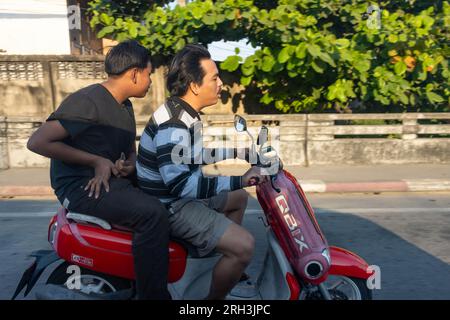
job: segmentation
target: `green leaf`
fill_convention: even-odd
[[[175,45],[175,48],[177,51],[183,49],[186,44],[185,40],[182,38],[178,40]]]
[[[390,34],[388,37],[388,41],[392,43],[396,43],[398,40],[398,36],[394,34]]]
[[[288,59],[289,61],[290,56],[290,52],[289,47],[284,47],[280,52],[278,55],[278,62],[283,63],[285,63]]]
[[[132,38],[136,38],[138,33],[137,26],[137,24],[135,23],[131,23],[129,26],[129,31],[130,35]]]
[[[279,110],[283,110],[284,106],[284,104],[282,100],[277,100],[275,103],[275,107]]]
[[[408,97],[402,92],[398,92],[398,97],[401,102],[405,105],[408,105],[409,101]]]
[[[314,44],[309,44],[308,46],[307,44],[307,49],[311,56],[316,57],[321,53],[320,47],[318,45]]]
[[[249,76],[253,74],[254,73],[255,65],[252,59],[247,58],[243,64],[241,68],[244,76]]]
[[[267,105],[268,104],[272,102],[273,101],[273,97],[271,97],[269,93],[265,93],[260,99],[260,103],[261,102]]]
[[[395,73],[398,75],[402,75],[406,72],[407,68],[406,64],[402,61],[399,61],[395,64],[394,69]]]
[[[321,73],[321,75],[324,71],[324,69],[317,64],[316,61],[312,61],[311,63],[311,67],[318,73]]]
[[[305,43],[301,43],[296,47],[295,51],[296,57],[300,59],[304,59],[306,55],[306,45]]]
[[[253,76],[248,76],[250,77],[241,77],[241,85],[246,86],[247,86],[251,83]]]
[[[111,33],[115,30],[115,26],[111,25],[112,26],[107,26],[103,28],[98,32],[97,37],[98,38],[103,38],[106,34],[110,34]]]
[[[428,91],[427,90],[426,95],[428,99],[431,103],[440,103],[444,102],[444,99],[439,95],[431,91]]]
[[[169,23],[170,24],[166,24],[163,30],[162,29],[163,33],[167,34],[171,32],[173,29],[174,25]]]
[[[330,66],[335,67],[336,67],[336,65],[334,61],[328,53],[322,52],[319,54],[319,58],[323,61],[329,64]]]
[[[226,70],[232,72],[236,70],[239,66],[239,62],[243,59],[241,57],[234,55],[235,56],[230,56],[225,59],[220,65],[220,67],[224,70]]]
[[[327,99],[330,101],[334,100],[336,96],[336,88],[333,84],[332,86],[329,86],[327,95]]]
[[[289,71],[288,70],[288,75],[290,78],[294,78],[298,76],[298,73],[295,71],[291,71],[293,70]]]
[[[113,20],[113,18],[109,16],[105,13],[101,13],[99,19],[100,17],[100,21],[106,25],[111,25],[111,24]]]
[[[200,7],[196,6],[198,7],[194,7],[191,12],[192,12],[193,17],[197,19],[201,19],[203,15],[203,12]]]
[[[231,10],[231,11],[226,14],[226,19],[230,20],[234,20],[236,16],[234,9]]]
[[[339,39],[336,40],[336,45],[337,45],[339,49],[343,49],[349,47],[350,43],[351,42],[347,39],[343,38]]]
[[[343,88],[337,88],[336,93],[336,95],[337,99],[341,101],[342,102],[346,102],[348,100],[346,94],[345,96],[345,92]]]
[[[216,21],[215,17],[211,15],[205,15],[202,20],[205,24],[206,25],[214,25]]]
[[[266,72],[270,72],[275,63],[275,61],[273,57],[271,56],[264,56],[263,61],[262,59],[262,64],[261,69]]]
[[[429,28],[434,24],[434,20],[433,18],[428,16],[424,16],[422,21],[424,26],[428,29]]]

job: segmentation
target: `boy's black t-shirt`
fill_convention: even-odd
[[[57,109],[46,121],[58,120],[70,135],[63,142],[77,149],[109,159],[114,163],[119,159],[122,152],[127,156],[131,151],[136,135],[136,125],[131,101],[127,100],[121,105],[102,84],[94,84],[73,93],[66,98]],[[51,185],[56,195],[61,202],[74,191],[82,191],[81,187],[90,179],[94,177],[95,171],[93,167],[72,164],[58,160],[52,159],[50,170]]]

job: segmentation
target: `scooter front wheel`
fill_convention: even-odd
[[[132,288],[132,281],[100,273],[81,267],[75,266],[79,268],[79,278],[74,277],[73,269],[70,269],[71,265],[67,262],[63,262],[51,273],[46,283],[49,284],[61,285],[69,289],[73,289],[78,290],[82,293],[87,295],[92,294],[99,296],[115,292]]]
[[[322,283],[327,290],[332,300],[372,300],[372,291],[367,286],[366,279],[354,278],[338,275],[330,275],[325,282]],[[301,300],[324,300],[323,296],[317,286],[315,286],[302,291],[299,298]]]

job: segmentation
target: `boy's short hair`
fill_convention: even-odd
[[[186,46],[174,56],[170,65],[167,77],[167,86],[168,90],[172,96],[184,96],[188,90],[190,83],[195,83],[201,85],[205,73],[200,63],[204,59],[211,59],[211,55],[205,47],[197,44],[190,44]]]
[[[105,72],[109,75],[119,75],[132,68],[145,69],[148,65],[151,60],[150,54],[148,50],[137,42],[133,40],[129,40],[122,42],[110,49],[106,56],[105,61]]]

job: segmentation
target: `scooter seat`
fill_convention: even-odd
[[[111,224],[105,220],[92,216],[78,213],[74,212],[69,212],[65,215],[67,219],[72,220],[78,223],[91,224],[96,225],[106,230],[116,230],[128,232],[133,232],[133,230],[129,228],[117,225]],[[197,258],[205,258],[212,257],[219,254],[216,250],[214,250],[205,256],[201,257],[199,256],[197,248],[188,242],[182,239],[176,238],[171,238],[171,241],[177,242],[179,244],[184,247],[190,257]]]
[[[110,230],[112,229],[129,232],[132,232],[133,230],[129,228],[123,226],[112,224],[111,224],[105,220],[92,216],[78,213],[74,212],[68,212],[66,216],[66,218],[74,221],[78,223],[85,223],[97,225],[106,230]]]
[[[67,219],[72,220],[79,223],[87,223],[96,225],[106,230],[111,230],[112,228],[111,224],[108,222],[102,219],[92,216],[78,213],[74,212],[69,212],[65,215]]]

